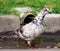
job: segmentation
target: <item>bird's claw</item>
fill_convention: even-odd
[[[31,46],[33,45],[29,46],[29,48],[34,49],[38,49],[38,47],[36,46]]]

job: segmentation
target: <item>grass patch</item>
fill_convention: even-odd
[[[44,7],[49,7],[52,11],[54,13],[60,13],[60,1],[58,0],[0,0],[0,15],[3,14],[8,14],[15,13],[11,11],[12,8],[17,7],[29,7],[33,8],[33,11],[31,11],[35,14],[41,9]]]

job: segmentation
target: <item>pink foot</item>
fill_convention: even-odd
[[[38,47],[36,46],[29,46],[29,48],[34,49],[38,49]]]

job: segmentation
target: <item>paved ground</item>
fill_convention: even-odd
[[[60,51],[60,49],[46,49],[40,48],[42,49],[0,49],[0,51]]]

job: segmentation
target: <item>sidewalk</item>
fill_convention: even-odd
[[[0,51],[60,51],[60,49],[57,48],[57,49],[52,48],[54,49],[48,49],[40,48],[38,49],[0,49]]]

